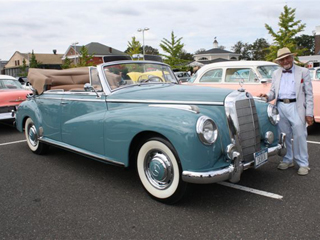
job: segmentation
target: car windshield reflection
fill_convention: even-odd
[[[176,79],[173,73],[169,67],[165,65],[160,64],[148,63],[120,63],[122,64],[105,65],[103,69],[107,80],[112,90],[122,87],[132,85],[142,84],[157,83],[177,83]]]

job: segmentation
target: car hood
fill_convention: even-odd
[[[166,102],[170,101],[183,104],[192,103],[211,103],[215,102],[219,103],[223,103],[225,98],[229,93],[234,91],[229,89],[220,89],[197,86],[182,85],[172,84],[141,84],[140,86],[128,87],[123,88],[116,91],[107,97],[107,101],[115,101],[119,100],[124,101],[148,101],[152,102],[157,101]]]
[[[9,90],[5,89],[7,90],[0,90],[0,105],[16,105],[20,103],[25,100],[28,93],[32,93],[31,91],[27,90]]]

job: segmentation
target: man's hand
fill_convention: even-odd
[[[262,93],[258,95],[258,97],[262,97],[267,98],[267,94],[264,94]]]
[[[306,116],[305,118],[308,125],[309,126],[310,126],[314,123],[313,119],[314,118],[310,116]]]

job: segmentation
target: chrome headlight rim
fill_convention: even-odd
[[[267,110],[268,117],[270,122],[271,122],[272,125],[276,125],[278,124],[280,120],[280,116],[278,108],[274,105],[273,104],[269,104]]]
[[[216,141],[218,137],[218,130],[217,126],[214,121],[210,118],[206,116],[202,116],[198,118],[196,126],[196,131],[201,142],[206,145],[211,145],[216,142]],[[211,133],[209,132],[208,134],[208,130],[210,131],[211,128]]]

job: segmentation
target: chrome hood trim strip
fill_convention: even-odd
[[[186,105],[170,104],[150,104],[149,107],[155,107],[170,108],[182,110],[189,111],[197,114],[201,112],[200,111],[198,107],[193,105]]]
[[[159,104],[172,104],[191,105],[215,105],[222,106],[225,104],[222,102],[213,102],[195,101],[179,101],[161,100],[144,100],[126,99],[107,99],[107,102],[114,103],[140,103]]]

